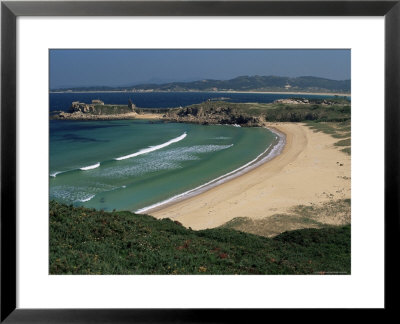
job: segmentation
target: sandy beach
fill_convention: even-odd
[[[278,214],[287,213],[292,207],[300,205],[321,205],[322,203],[338,199],[350,198],[351,192],[351,157],[332,145],[339,140],[321,132],[316,133],[301,123],[272,123],[266,125],[286,134],[286,144],[281,154],[249,172],[198,195],[154,211],[147,212],[158,218],[168,217],[194,229],[201,229],[217,227],[237,217],[248,217],[252,219],[261,219]]]
[[[149,113],[145,113],[143,114],[136,114],[133,119],[137,119],[154,120],[162,120],[163,118],[163,114]]]

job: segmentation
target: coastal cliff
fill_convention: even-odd
[[[207,124],[228,124],[253,127],[251,126],[261,126],[265,120],[260,116],[251,116],[237,110],[237,105],[226,102],[213,102],[209,101],[201,104],[193,105],[186,107],[176,109],[172,109],[165,114],[165,119],[174,122],[197,123],[206,125]]]

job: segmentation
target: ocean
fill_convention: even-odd
[[[146,212],[149,208],[196,194],[242,173],[273,157],[283,148],[284,140],[282,135],[260,127],[249,128],[226,125],[202,125],[143,120],[91,121],[50,120],[50,155],[49,188],[50,199],[65,203],[108,211],[114,210],[127,210],[141,212]],[[209,99],[205,93],[166,93],[158,94],[142,93],[133,95],[135,105],[142,107],[171,107],[199,102]],[[67,109],[73,100],[88,102],[94,99],[100,99],[108,103],[122,104],[130,95],[126,93],[112,93],[78,94],[67,93],[63,94],[50,94],[50,111]],[[234,98],[243,102],[264,102],[259,99],[260,94],[244,94]],[[263,99],[272,101],[282,97],[282,95],[268,95]]]

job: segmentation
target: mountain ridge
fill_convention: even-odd
[[[223,91],[263,92],[272,91],[287,92],[289,93],[294,91],[315,92],[350,93],[351,89],[351,80],[335,80],[312,76],[289,77],[277,76],[262,76],[256,75],[254,76],[240,76],[227,80],[206,79],[188,82],[172,82],[160,84],[152,83],[147,83],[120,87],[102,86],[80,87],[61,88],[51,89],[51,91],[67,92],[76,91],[121,91],[144,92],[157,92],[200,91],[216,92]]]

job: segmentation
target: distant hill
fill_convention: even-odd
[[[129,87],[80,87],[74,88],[52,89],[52,91],[132,91],[136,92],[149,91],[245,91],[266,91],[289,92],[321,92],[344,93],[350,93],[351,89],[351,80],[334,80],[310,76],[295,77],[295,78],[275,76],[241,76],[228,80],[202,80],[190,82],[174,82],[162,84],[145,84],[133,85]]]

